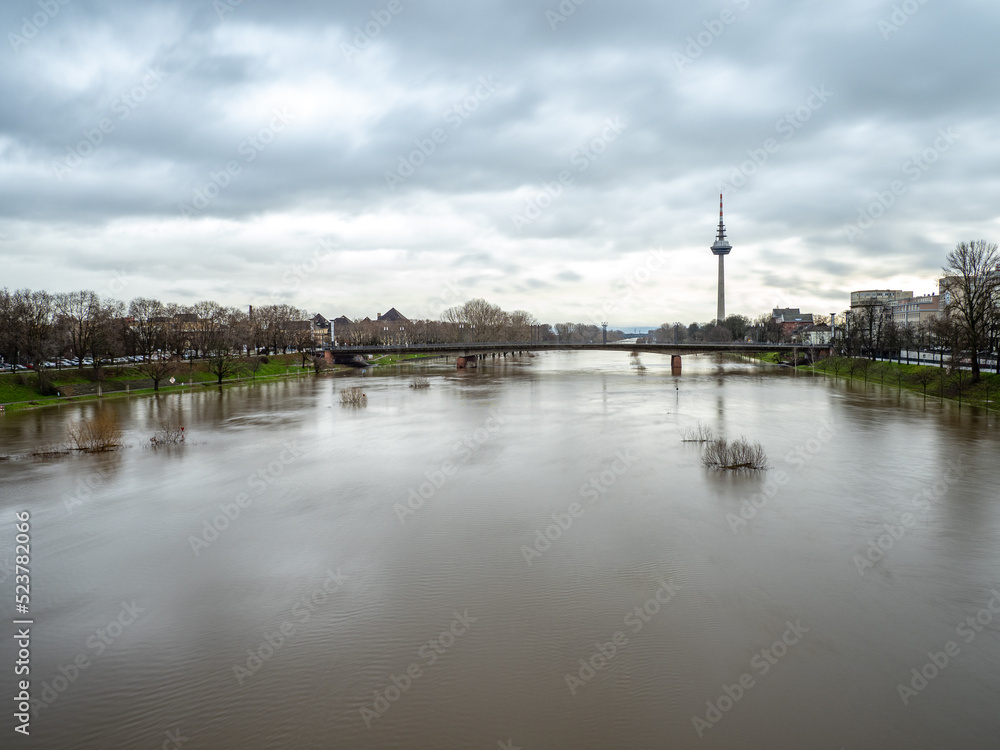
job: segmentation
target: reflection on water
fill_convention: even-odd
[[[352,374],[6,414],[0,421],[2,495],[0,557],[11,557],[14,511],[32,511],[32,691],[46,702],[32,723],[33,746],[52,748],[158,747],[179,733],[186,748],[392,748],[512,746],[526,748],[993,748],[1000,723],[1000,516],[996,486],[996,416],[884,388],[707,357],[685,358],[683,376],[671,376],[668,359],[644,354],[645,373],[634,371],[625,352],[546,354],[459,372],[440,362],[398,375]],[[61,440],[67,424],[100,408],[117,410],[127,428],[127,450],[41,461],[24,456],[36,446]],[[723,434],[762,441],[773,465],[765,475],[711,474],[700,466],[698,445],[681,442],[681,431],[700,422]],[[148,439],[164,419],[187,425],[187,444],[152,450]],[[341,409],[338,390],[359,381],[366,387],[367,407]],[[427,391],[407,387],[415,370],[431,378]],[[14,663],[10,638],[0,648],[3,665]]]

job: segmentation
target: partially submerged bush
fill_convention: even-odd
[[[343,388],[340,392],[340,404],[357,406],[366,405],[367,401],[367,397],[362,388],[358,386]]]
[[[413,378],[410,384],[410,388],[415,389],[419,389],[430,388],[430,383],[426,377],[418,376]]]
[[[710,427],[699,422],[695,427],[689,427],[682,431],[682,442],[691,442],[704,443],[714,440],[714,432]]]
[[[67,431],[69,441],[76,450],[88,452],[97,452],[106,451],[122,446],[123,430],[116,414],[109,410],[101,410],[93,418],[79,422],[69,427]]]
[[[763,446],[758,442],[749,443],[745,438],[741,437],[730,443],[726,438],[717,438],[707,443],[702,458],[703,465],[708,468],[731,470],[762,470],[767,468],[767,458]]]
[[[150,439],[150,443],[154,448],[165,445],[178,444],[185,442],[185,427],[173,422],[162,422],[154,435]]]

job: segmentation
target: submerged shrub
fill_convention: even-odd
[[[162,422],[153,437],[150,438],[150,442],[153,447],[157,447],[162,445],[179,444],[185,442],[185,427],[173,422]]]
[[[69,427],[67,433],[70,442],[75,449],[86,452],[97,452],[110,450],[122,446],[123,430],[116,414],[108,410],[103,410],[90,419],[79,422]]]
[[[362,388],[358,386],[345,388],[340,391],[340,402],[344,405],[351,405],[355,406],[366,405],[367,401],[367,397]]]
[[[731,442],[724,438],[717,438],[707,443],[702,458],[703,465],[708,468],[731,470],[762,470],[767,468],[767,458],[763,446],[758,442],[749,443],[745,438],[741,437]]]
[[[686,428],[682,433],[682,442],[693,442],[704,443],[714,440],[714,432],[710,427],[699,422],[695,427]]]

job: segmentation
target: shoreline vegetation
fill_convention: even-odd
[[[0,406],[4,412],[62,405],[66,403],[145,395],[185,393],[200,387],[240,386],[251,385],[258,381],[269,382],[282,378],[308,376],[321,373],[342,374],[355,371],[353,367],[342,365],[327,366],[317,370],[310,364],[302,366],[300,353],[281,355],[271,355],[268,362],[257,366],[256,370],[246,369],[218,383],[217,376],[198,362],[192,367],[186,362],[173,372],[176,383],[161,381],[158,390],[132,366],[110,367],[104,370],[105,376],[99,380],[93,379],[91,367],[77,368],[48,369],[43,372],[46,394],[38,387],[38,374],[32,370],[15,373],[0,373]],[[405,355],[401,358],[393,353],[370,360],[372,370],[429,358],[423,355]]]
[[[955,401],[961,405],[968,405],[996,411],[1000,410],[1000,375],[983,371],[979,382],[973,384],[971,371],[933,365],[899,364],[895,362],[871,360],[867,358],[831,357],[819,360],[816,364],[797,366],[798,370],[810,371],[829,376],[835,379],[855,380],[912,392],[927,398]],[[759,355],[758,360],[773,364],[781,364],[779,353]]]

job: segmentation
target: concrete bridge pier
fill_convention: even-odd
[[[457,357],[457,369],[465,369],[468,367],[477,367],[477,355],[466,355]]]
[[[682,360],[681,355],[671,355],[671,368],[672,374],[676,375],[680,375],[682,371]]]

